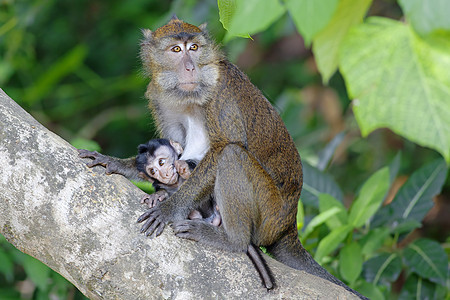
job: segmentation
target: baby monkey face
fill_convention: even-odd
[[[177,183],[178,179],[178,174],[174,166],[174,164],[176,157],[173,150],[166,146],[161,146],[155,151],[154,155],[148,158],[148,163],[146,167],[147,174],[153,178],[164,184],[171,185]]]

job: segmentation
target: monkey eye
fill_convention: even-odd
[[[181,47],[177,46],[175,46],[171,48],[171,51],[176,52],[180,52],[181,51]]]
[[[198,49],[198,45],[197,44],[193,44],[190,46],[190,50],[195,51],[199,50]]]
[[[159,159],[159,162],[158,162],[160,166],[163,166],[165,164],[166,160],[164,159]]]
[[[150,173],[150,175],[154,176],[155,175],[155,171],[152,167],[149,171]]]

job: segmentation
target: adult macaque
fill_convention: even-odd
[[[296,213],[302,185],[302,170],[300,158],[295,145],[279,115],[263,95],[238,68],[227,60],[210,38],[203,25],[198,27],[184,22],[174,17],[169,23],[153,31],[143,30],[144,39],[141,44],[141,56],[145,70],[152,79],[148,86],[146,94],[153,117],[163,137],[180,142],[184,150],[181,160],[192,159],[199,162],[190,176],[168,200],[161,202],[143,214],[137,221],[144,222],[142,231],[157,237],[170,222],[175,233],[179,237],[196,241],[230,251],[249,252],[249,245],[265,246],[274,258],[291,267],[311,273],[341,286],[361,297],[356,291],[352,290],[321,267],[303,247],[298,238],[296,223]],[[192,210],[196,210],[209,200],[212,193],[219,209],[223,225],[217,226],[195,219],[190,221],[187,217]]]

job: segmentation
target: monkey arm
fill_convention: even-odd
[[[144,179],[139,175],[136,165],[135,157],[128,158],[126,159],[122,159],[101,154],[96,151],[90,151],[82,149],[78,149],[79,157],[84,158],[90,158],[94,160],[86,164],[90,168],[95,166],[100,165],[106,168],[105,173],[109,175],[112,174],[119,174],[125,176],[127,179],[141,181]]]

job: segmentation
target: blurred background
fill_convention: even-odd
[[[160,1],[156,0],[101,1],[97,0],[42,0],[28,1],[0,0],[0,87],[12,98],[42,124],[78,148],[90,148],[112,156],[129,157],[136,153],[137,145],[157,136],[149,113],[144,95],[149,78],[144,77],[138,55],[142,28],[154,29],[166,23],[174,13],[184,21],[197,25],[206,22],[212,37],[222,45],[230,60],[239,66],[263,92],[280,113],[293,138],[304,161],[315,167],[329,142],[339,141],[331,160],[325,169],[341,187],[344,195],[344,204],[349,205],[363,182],[378,169],[392,161],[398,152],[402,151],[398,185],[405,181],[407,176],[426,163],[440,157],[437,152],[417,145],[385,129],[376,130],[366,138],[362,138],[352,112],[352,106],[341,75],[337,73],[324,86],[310,49],[306,47],[291,18],[287,13],[266,30],[250,39],[236,38],[224,43],[225,31],[220,23],[217,2],[213,0]],[[40,263],[16,250],[0,236],[0,299],[83,299],[82,295],[63,278]],[[443,243],[447,237],[449,230],[450,183],[448,177],[441,194],[436,200],[436,204],[424,220],[424,226],[413,233]],[[398,20],[404,15],[394,0],[375,0],[367,14],[387,17]]]

